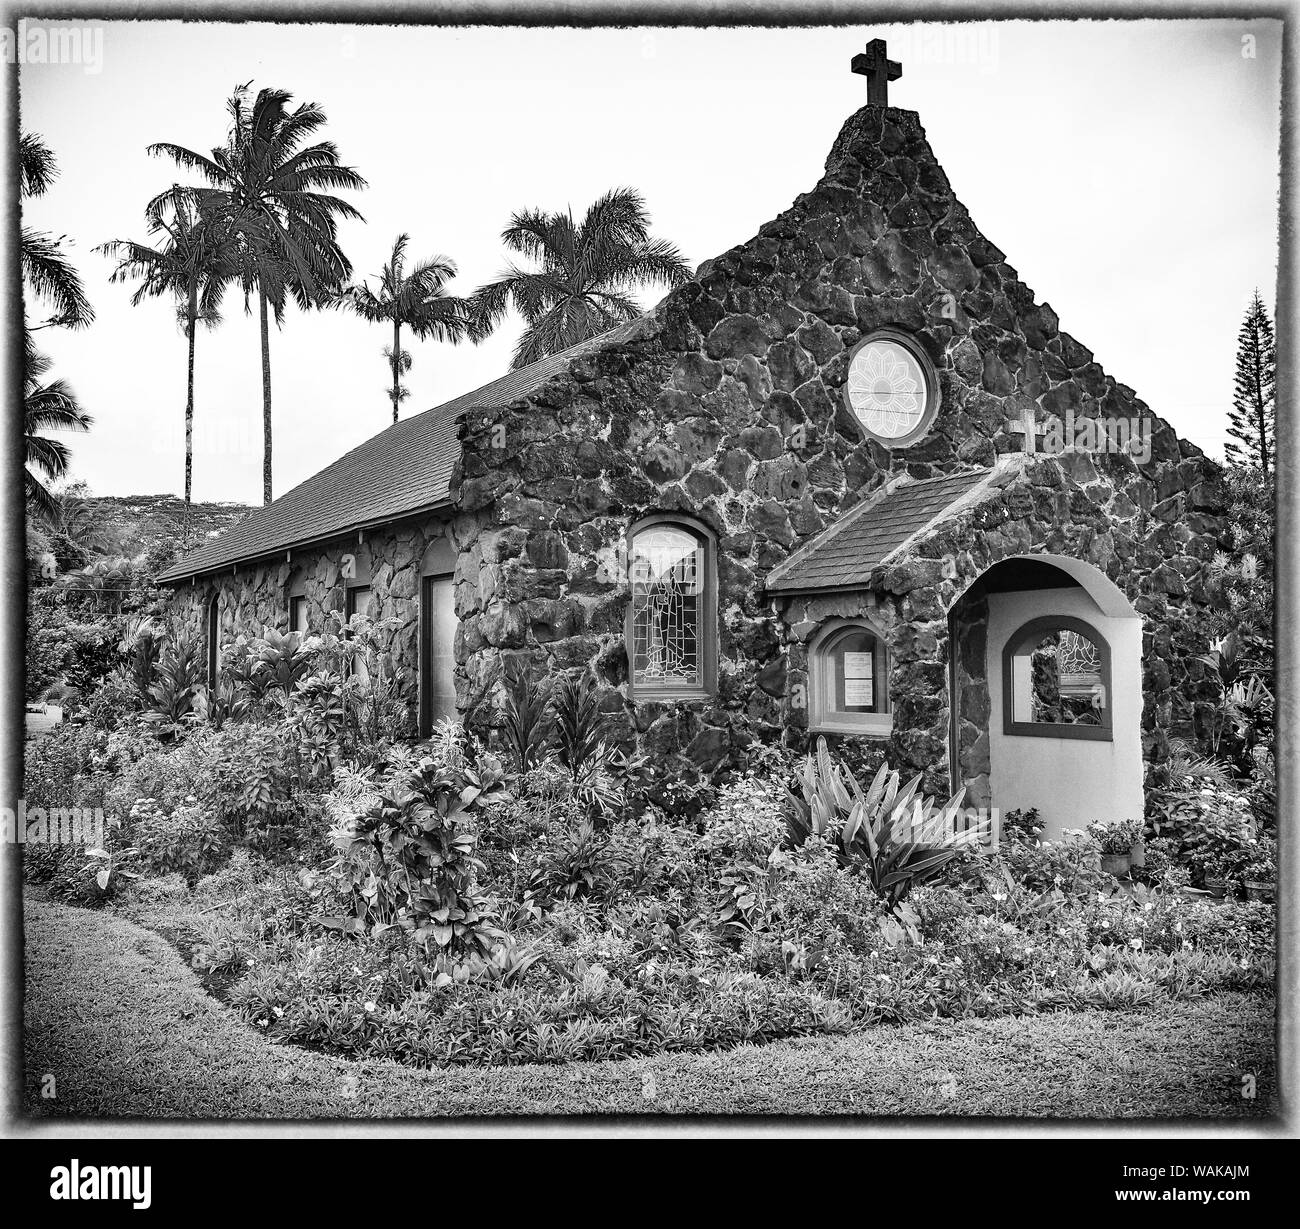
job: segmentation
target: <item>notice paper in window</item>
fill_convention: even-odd
[[[848,707],[873,705],[874,700],[873,675],[873,652],[845,652],[843,658],[844,682],[844,704]]]

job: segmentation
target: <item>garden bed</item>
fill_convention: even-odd
[[[447,1116],[613,1114],[967,1115],[1090,1118],[1264,1118],[1275,1112],[1274,1003],[1268,994],[1225,993],[1145,1010],[924,1023],[874,1028],[854,1036],[813,1038],[699,1054],[668,1054],[622,1062],[421,1071],[382,1061],[351,1062],[274,1043],[210,999],[167,942],[123,918],[32,900],[26,905],[26,1105],[32,1117],[191,1118],[409,1118]],[[1255,1074],[1257,1097],[1243,1098],[1243,1074]],[[54,1075],[54,1097],[41,1096],[45,1075]]]
[[[1138,820],[1101,824],[1047,843],[1033,810],[1003,816],[996,850],[957,817],[960,798],[937,804],[883,763],[885,747],[857,741],[804,758],[779,745],[753,746],[746,767],[717,780],[667,777],[611,746],[590,678],[505,679],[493,724],[444,725],[418,750],[398,736],[401,714],[385,697],[374,631],[355,621],[347,638],[272,634],[229,646],[220,693],[195,691],[192,645],[160,649],[154,709],[139,711],[126,675],[95,699],[122,711],[71,725],[32,747],[25,766],[28,806],[101,805],[109,817],[100,848],[27,844],[23,870],[56,900],[99,905],[166,937],[216,998],[267,1041],[355,1061],[396,1061],[413,1068],[556,1066],[712,1051],[934,1023],[1169,1008],[1221,993],[1271,994],[1275,969],[1274,909],[1259,902],[1204,903],[1184,893],[1198,865],[1256,870],[1265,843],[1247,797],[1231,785],[1168,784],[1149,833]],[[1142,869],[1119,881],[1100,870],[1101,853],[1145,839]]]

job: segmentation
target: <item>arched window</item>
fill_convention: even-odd
[[[713,691],[716,673],[716,582],[713,538],[706,532],[681,521],[657,517],[638,523],[629,533],[628,565],[631,596],[626,635],[632,693],[641,698],[704,696]]]
[[[1009,735],[1076,739],[1112,740],[1112,704],[1109,645],[1097,630],[1082,620],[1067,616],[1048,616],[1028,621],[1009,638],[1003,651],[1002,677],[1004,732]]]
[[[889,702],[888,654],[883,636],[865,620],[833,620],[820,629],[811,642],[809,652],[810,687],[809,706],[810,728],[836,732],[884,736],[893,728]]]

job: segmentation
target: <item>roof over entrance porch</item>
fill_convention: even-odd
[[[1024,468],[1018,456],[1010,455],[995,467],[974,469],[927,480],[897,479],[865,499],[793,553],[769,575],[766,587],[769,594],[871,588],[872,573],[904,555],[907,548],[941,524],[1000,490],[1020,476]]]

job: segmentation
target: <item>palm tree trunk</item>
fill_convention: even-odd
[[[195,360],[197,301],[197,284],[191,282],[188,306],[188,354],[187,377],[187,399],[185,417],[185,485],[184,490],[186,533],[188,538],[190,508],[192,496],[192,467]]]
[[[400,318],[395,314],[393,323],[394,329],[392,363],[393,385],[392,397],[393,407],[393,421],[395,425],[398,421],[398,410],[400,399],[399,365],[400,361]]]
[[[264,505],[272,502],[272,410],[268,318],[267,302],[264,289],[259,285],[259,305],[263,398],[264,440],[263,482],[264,486]]]

